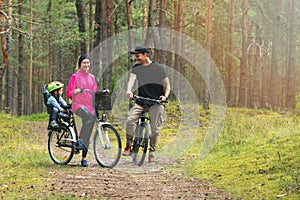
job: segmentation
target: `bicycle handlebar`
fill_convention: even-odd
[[[91,90],[87,88],[80,88],[80,93],[85,92],[96,93]]]
[[[110,93],[109,89],[105,89],[105,88],[101,91],[99,91],[95,92],[87,88],[81,88],[80,91],[80,93],[84,92],[88,92],[93,94],[98,93],[102,94],[103,95],[110,95]]]
[[[168,103],[168,100],[154,99],[146,97],[139,96],[137,95],[133,95],[133,97],[135,101],[140,100],[146,103],[148,102],[149,103],[155,103],[157,104]]]

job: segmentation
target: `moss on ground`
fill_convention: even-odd
[[[300,145],[299,141],[300,137],[300,117],[289,113],[279,114],[274,112],[259,110],[257,111],[245,109],[228,109],[226,122],[219,141],[210,154],[204,159],[191,159],[186,166],[186,170],[190,176],[206,179],[213,182],[216,187],[224,189],[233,194],[235,197],[245,199],[274,199],[279,197],[289,199],[300,199],[300,184],[299,180],[300,170],[300,154],[299,156]],[[196,143],[186,155],[193,154],[197,154],[198,148],[194,148],[200,144]]]

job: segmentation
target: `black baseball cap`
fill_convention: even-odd
[[[145,53],[150,53],[150,50],[144,46],[137,46],[134,51],[129,52],[132,54]]]

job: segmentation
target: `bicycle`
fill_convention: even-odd
[[[164,105],[162,104],[169,102],[166,100],[160,100],[142,97],[140,96],[134,95],[133,97],[136,103],[138,101],[143,104],[143,109],[142,113],[139,118],[136,125],[135,134],[133,138],[132,153],[132,161],[136,164],[134,165],[142,166],[144,162],[146,156],[149,140],[149,121],[151,120],[147,115],[148,110],[151,106],[155,104],[159,104]]]
[[[110,123],[106,122],[106,110],[111,109],[111,100],[109,95],[104,95],[100,92],[94,93],[95,111],[102,110],[101,119],[97,113],[96,128],[93,140],[94,155],[96,160],[101,167],[108,168],[113,168],[119,161],[121,155],[121,151],[122,147],[120,137],[117,131]],[[47,107],[47,113],[50,114],[48,126],[48,150],[50,157],[55,164],[64,165],[68,164],[72,159],[75,154],[79,154],[82,149],[77,147],[76,145],[79,140],[79,136],[76,125],[74,113],[70,110],[68,110],[69,114],[67,118],[57,117],[58,128],[52,128],[50,125],[50,120],[52,109],[51,105],[48,105],[45,100],[49,94],[47,92],[47,84],[44,87],[44,102]],[[93,92],[87,89],[82,89],[81,92]]]

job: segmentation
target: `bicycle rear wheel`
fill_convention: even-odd
[[[148,128],[147,124],[143,124],[145,125],[138,125],[136,130],[136,134],[133,141],[133,150],[132,159],[135,164],[139,166],[143,165],[146,155],[148,146],[149,136]]]
[[[99,127],[98,126],[93,139],[94,151],[94,153],[95,157],[98,163],[101,167],[110,168],[112,168],[118,163],[120,159],[122,146],[120,137],[117,131],[112,125],[108,124],[103,124],[103,125]]]
[[[59,129],[55,130],[50,130],[48,134],[48,150],[50,157],[54,163],[61,165],[65,165],[69,163],[73,157],[74,153],[74,148],[73,141],[76,139],[72,136],[71,132],[67,126],[61,126]]]

